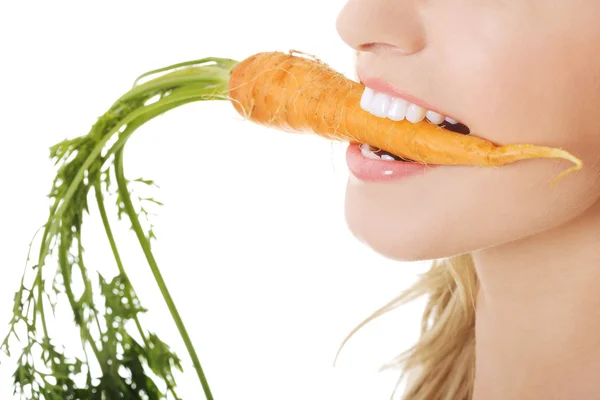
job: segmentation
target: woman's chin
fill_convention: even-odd
[[[452,256],[463,250],[458,242],[448,232],[449,222],[440,204],[433,200],[434,193],[421,199],[403,194],[413,192],[414,188],[406,187],[402,184],[394,186],[357,182],[348,182],[345,200],[345,217],[347,226],[354,237],[359,241],[384,257],[403,262],[424,261]]]
[[[364,213],[358,213],[346,212],[346,223],[349,230],[356,239],[376,252],[386,258],[402,262],[412,262],[432,260],[451,256],[458,253],[449,248],[447,239],[442,244],[435,238],[426,239],[421,236],[419,230],[412,230],[407,226],[405,232],[400,234],[396,231],[385,229],[385,224],[382,224],[375,220],[369,218],[368,214]]]
[[[385,258],[400,262],[412,262],[429,261],[451,257],[475,251],[476,249],[466,245],[462,245],[459,241],[435,235],[426,240],[417,234],[411,234],[409,229],[405,235],[387,236],[376,229],[372,229],[365,226],[364,221],[359,221],[346,217],[347,226],[352,235],[359,241],[371,249]]]
[[[453,217],[439,205],[418,204],[397,197],[395,208],[377,198],[372,198],[363,192],[354,192],[350,191],[346,196],[345,209],[345,217],[347,228],[356,239],[373,250],[386,258],[402,262],[426,261],[456,256],[490,246],[494,243],[495,236],[488,231],[482,231],[465,219],[463,224],[457,225]]]

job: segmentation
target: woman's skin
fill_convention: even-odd
[[[582,159],[585,167],[550,186],[552,179],[571,165],[568,161],[535,159],[496,168],[441,166],[422,175],[391,183],[365,183],[351,177],[347,185],[346,216],[349,228],[357,238],[384,256],[401,261],[429,260],[472,252],[481,284],[477,307],[475,400],[600,398],[600,99],[600,3],[596,0],[387,0],[349,0],[336,22],[341,38],[358,52],[357,67],[367,76],[383,79],[466,124],[473,134],[498,144],[527,143],[563,148]]]

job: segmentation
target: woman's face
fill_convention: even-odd
[[[382,79],[468,125],[472,134],[498,144],[525,143],[563,148],[583,160],[584,168],[560,180],[554,188],[549,187],[553,178],[573,164],[566,161],[539,159],[522,161],[499,168],[484,167],[442,166],[421,175],[389,183],[367,183],[351,177],[347,187],[346,216],[349,227],[355,236],[386,257],[407,261],[447,257],[502,244],[560,226],[589,210],[600,196],[600,35],[600,2],[595,0],[398,0],[349,0],[340,14],[337,24],[342,39],[358,51],[357,68],[366,76]]]

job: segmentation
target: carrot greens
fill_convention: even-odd
[[[152,119],[172,109],[191,102],[207,100],[225,100],[230,71],[238,62],[222,58],[205,58],[148,72],[137,79],[132,87],[99,118],[87,134],[60,142],[50,148],[50,156],[58,168],[50,191],[51,207],[43,232],[37,255],[30,254],[36,238],[31,242],[24,273],[14,298],[13,315],[9,325],[9,332],[0,346],[9,357],[16,341],[23,344],[13,377],[14,391],[27,399],[179,399],[174,374],[182,369],[181,360],[158,335],[144,328],[138,318],[146,310],[139,301],[119,251],[105,204],[108,198],[116,202],[119,220],[128,220],[181,336],[207,399],[213,398],[197,354],[164,280],[153,253],[151,244],[155,237],[152,225],[147,223],[149,204],[162,205],[156,199],[133,196],[135,185],[153,185],[153,181],[144,179],[128,180],[123,169],[125,144],[137,128]],[[97,207],[108,239],[107,250],[113,253],[117,274],[109,277],[91,271],[86,264],[83,235],[85,216],[93,205]],[[64,326],[53,329],[49,323],[57,306],[62,301],[70,307],[82,346],[59,347],[55,339]]]

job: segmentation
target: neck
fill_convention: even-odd
[[[473,254],[481,286],[478,296],[476,323],[476,374],[474,400],[517,399],[533,398],[548,399],[594,398],[600,391],[600,297],[600,207],[596,206],[579,218],[559,228],[499,247],[479,251]]]

